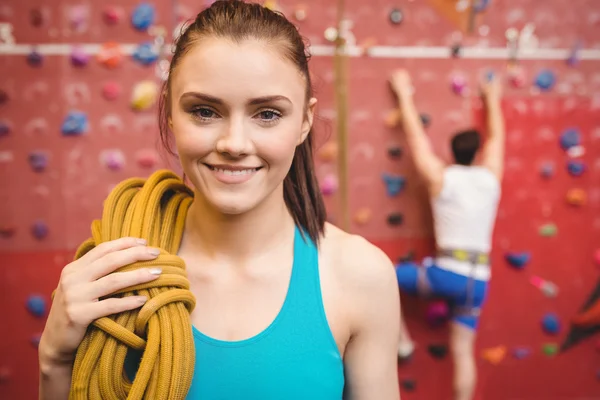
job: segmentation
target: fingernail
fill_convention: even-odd
[[[139,238],[135,240],[137,241],[136,242],[141,245],[146,245],[147,243],[147,241],[145,239]]]
[[[143,303],[147,302],[147,297],[145,296],[139,296],[137,299],[137,301],[141,304],[145,304]]]
[[[160,249],[156,248],[151,248],[149,249],[148,250],[149,254],[153,255],[154,256],[158,256],[160,253]]]
[[[160,268],[153,268],[149,269],[149,272],[153,275],[160,275],[162,273],[162,269]]]

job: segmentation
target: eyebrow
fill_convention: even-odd
[[[189,97],[201,100],[215,104],[220,105],[224,105],[225,103],[222,99],[206,94],[198,92],[185,92],[181,97],[182,100]],[[285,101],[292,104],[291,100],[286,97],[282,95],[273,95],[271,96],[265,96],[251,99],[248,103],[248,105],[258,105],[271,102],[278,101]]]

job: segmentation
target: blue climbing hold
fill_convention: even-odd
[[[577,146],[581,144],[581,136],[579,131],[575,128],[568,128],[561,134],[560,139],[560,145],[562,149],[566,151],[573,147]]]
[[[76,136],[84,134],[87,130],[88,124],[87,117],[86,113],[75,111],[69,113],[63,122],[61,129],[64,136]]]
[[[146,3],[142,3],[135,9],[132,15],[132,23],[134,27],[138,30],[143,31],[147,29],[154,23],[155,17],[155,9],[153,5]]]
[[[38,67],[42,65],[43,63],[43,56],[39,53],[35,51],[32,51],[27,57],[27,62],[30,66],[34,67]]]
[[[585,171],[585,165],[582,161],[578,160],[569,160],[567,166],[568,171],[570,175],[577,177],[582,175]]]
[[[392,197],[397,195],[404,189],[406,181],[404,177],[385,173],[381,176],[386,186],[386,189],[388,196]]]
[[[551,70],[545,69],[540,72],[537,76],[535,82],[536,86],[542,90],[545,91],[552,89],[556,81],[555,74]]]
[[[544,330],[547,334],[554,335],[559,333],[561,327],[559,319],[557,315],[553,313],[548,313],[543,317],[542,322],[542,326]]]
[[[34,237],[39,240],[42,240],[48,235],[49,231],[48,227],[44,221],[37,221],[32,225],[31,230],[31,232]]]
[[[37,317],[43,317],[46,312],[46,302],[42,296],[38,295],[33,295],[28,298],[27,303],[27,308],[31,314]]]
[[[522,269],[529,262],[531,258],[531,254],[529,252],[525,252],[515,253],[510,252],[505,255],[505,257],[506,261],[512,266],[516,268]]]
[[[548,179],[551,178],[554,174],[554,167],[553,163],[547,162],[541,166],[540,171],[540,175],[544,178]]]
[[[139,63],[143,65],[149,65],[153,63],[158,59],[159,55],[155,48],[153,44],[149,42],[146,42],[139,45],[135,50],[132,55],[133,59]]]
[[[489,6],[491,2],[491,0],[479,0],[475,2],[473,6],[475,11],[479,13],[485,11]]]

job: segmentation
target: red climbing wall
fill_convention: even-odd
[[[600,4],[591,0],[574,3],[560,0],[492,1],[488,11],[478,15],[474,33],[459,33],[467,17],[450,9],[452,1],[376,1],[346,0],[347,18],[354,22],[351,29],[357,46],[372,41],[381,48],[349,60],[350,194],[352,229],[383,248],[394,260],[412,249],[420,259],[433,248],[431,218],[424,189],[416,178],[409,154],[393,160],[386,155],[389,146],[404,146],[401,132],[386,126],[384,120],[394,105],[386,80],[393,68],[409,68],[415,82],[417,107],[433,118],[428,133],[437,152],[448,159],[448,139],[454,130],[478,124],[481,109],[474,95],[476,76],[490,67],[505,75],[505,31],[533,22],[540,49],[524,55],[525,86],[516,89],[506,82],[507,156],[506,176],[495,235],[494,272],[489,301],[482,320],[477,352],[504,345],[509,353],[497,366],[479,359],[479,400],[531,399],[575,399],[600,397],[600,384],[595,379],[600,355],[594,351],[595,338],[582,343],[567,353],[550,358],[541,353],[542,344],[562,341],[569,319],[580,307],[600,275],[591,255],[600,245],[600,63],[599,51],[583,53],[589,59],[569,68],[557,49],[569,49],[579,38],[586,49],[600,48]],[[108,69],[92,59],[86,67],[74,68],[69,61],[70,45],[52,49],[40,67],[29,67],[25,60],[33,44],[101,44],[109,40],[134,46],[151,36],[132,30],[129,18],[138,1],[119,1],[123,19],[112,27],[101,20],[106,3],[97,1],[45,3],[40,0],[0,5],[0,21],[12,23],[17,47],[0,47],[0,87],[10,98],[0,106],[0,121],[11,128],[7,135],[0,135],[0,302],[6,323],[0,326],[0,398],[32,399],[36,397],[36,348],[31,343],[43,328],[44,319],[30,316],[24,307],[29,295],[39,293],[47,299],[54,288],[61,268],[71,259],[74,248],[89,235],[89,222],[100,215],[102,200],[113,184],[131,175],[148,175],[152,169],[167,166],[158,149],[155,108],[136,113],[129,106],[134,85],[144,80],[157,81],[153,67],[141,67],[126,56],[119,68]],[[424,322],[425,303],[405,297],[403,306],[419,349],[412,363],[398,368],[401,379],[417,379],[415,392],[403,391],[403,399],[450,399],[451,389],[450,360],[433,360],[425,350],[429,343],[446,343],[446,329],[431,330]],[[320,115],[316,129],[320,144],[335,137],[335,112],[331,50],[322,32],[335,23],[335,1],[304,1],[307,19],[295,22],[313,45],[312,67]],[[570,126],[580,129],[587,171],[576,179],[565,172],[568,157],[558,144],[561,132]],[[198,1],[182,0],[173,3],[156,1],[158,23],[171,31],[180,20],[198,12]],[[89,134],[79,137],[63,137],[59,130],[67,113],[76,109],[89,114]],[[564,326],[558,337],[546,337],[539,324],[546,311],[559,314]],[[549,93],[541,93],[532,85],[537,73],[546,67],[557,75],[557,83]],[[406,189],[393,198],[387,196],[382,173],[397,174],[406,177]],[[530,251],[533,258],[523,271],[514,270],[503,259],[506,251]],[[548,299],[528,281],[534,275],[558,284],[558,297]],[[33,172],[27,160],[32,151],[46,151],[50,158],[45,172]],[[564,203],[567,190],[579,187],[587,192],[587,203],[578,209]],[[450,88],[450,80],[458,75],[467,78],[469,92],[457,96]],[[107,169],[105,156],[119,150],[126,161],[120,170]],[[122,94],[111,102],[102,97],[103,86],[115,81]],[[49,235],[37,241],[29,231],[37,220],[47,223]],[[335,172],[335,164],[319,160],[318,173],[323,181]],[[449,58],[450,46],[462,37],[465,58]],[[388,15],[393,6],[402,9],[404,18],[400,25],[389,24]],[[530,347],[532,356],[516,361],[510,353],[516,346]],[[551,222],[559,229],[555,237],[540,237],[538,228]],[[538,171],[545,162],[554,163],[555,176],[543,180]],[[301,2],[281,0],[280,7],[291,18]],[[403,224],[391,227],[386,221],[389,213],[402,213]],[[41,11],[43,25],[33,28],[30,20],[32,9]],[[336,194],[326,197],[332,220],[336,220]],[[156,157],[157,163],[149,169],[139,164],[140,158]],[[71,17],[87,13],[87,22],[74,26]],[[360,224],[354,219],[359,210],[371,216]]]

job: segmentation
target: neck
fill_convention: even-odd
[[[294,221],[283,200],[283,193],[282,188],[275,191],[264,201],[253,209],[243,214],[231,215],[223,214],[210,205],[202,195],[196,192],[194,201],[190,207],[187,217],[183,243],[187,249],[194,248],[200,248],[208,257],[227,259],[231,261],[242,261],[266,252],[285,243],[289,238],[288,232],[292,232],[294,228]]]

